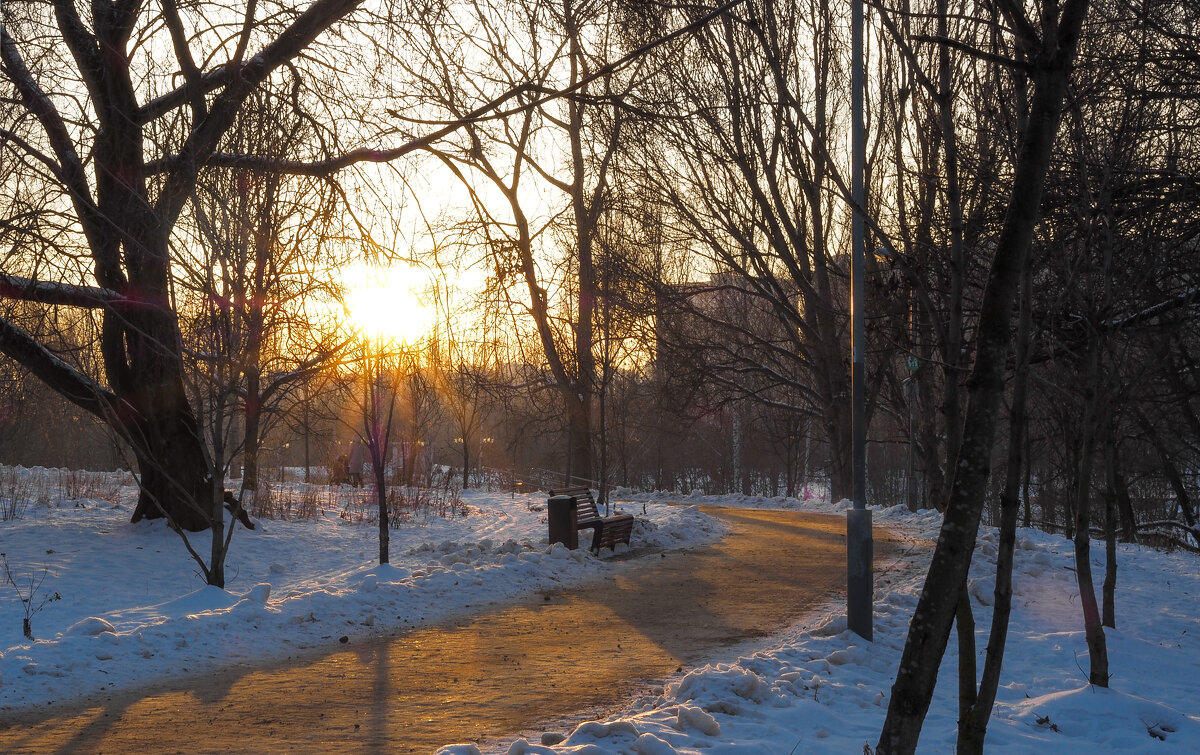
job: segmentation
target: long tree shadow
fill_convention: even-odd
[[[325,749],[427,753],[443,744],[528,730],[539,723],[610,706],[647,682],[663,680],[682,666],[709,661],[746,640],[785,628],[802,614],[845,588],[844,520],[781,512],[719,511],[735,531],[714,546],[683,551],[641,552],[606,579],[572,589],[542,593],[521,604],[392,637],[358,640],[341,649],[269,669],[239,669],[202,678],[179,679],[140,698],[126,694],[25,728],[0,730],[0,751],[160,751],[165,744],[177,748],[181,732],[204,749],[251,749],[257,752]]]

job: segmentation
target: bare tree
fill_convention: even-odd
[[[182,317],[195,307],[218,310],[211,320],[223,332],[221,349],[186,350],[191,362],[218,362],[229,372],[227,385],[235,392],[242,421],[242,438],[227,443],[232,453],[240,450],[244,465],[239,502],[250,510],[258,487],[259,445],[293,387],[319,373],[342,349],[332,322],[322,322],[320,299],[337,297],[341,283],[333,272],[346,255],[335,243],[336,192],[331,184],[309,177],[291,177],[279,173],[217,168],[201,172],[194,198],[184,215],[185,250],[176,254]],[[282,160],[312,138],[308,117],[295,111],[298,83],[293,81],[291,91],[277,94],[269,90],[257,91],[228,134],[225,148]]]
[[[221,31],[229,18],[202,6],[186,6],[167,0],[158,14],[141,2],[99,2],[82,9],[75,3],[5,5],[0,40],[0,73],[19,99],[0,125],[0,149],[34,182],[49,188],[56,211],[76,229],[39,250],[40,262],[29,262],[29,277],[5,285],[5,297],[91,309],[100,312],[103,379],[70,367],[48,347],[9,319],[0,319],[0,350],[75,404],[111,424],[130,445],[139,463],[141,494],[134,518],[165,516],[184,530],[206,529],[223,516],[199,426],[185,392],[178,316],[171,298],[172,265],[168,248],[173,227],[194,191],[199,171],[213,156],[251,93],[357,8],[359,0],[316,0],[300,9],[249,4],[241,15],[240,31],[231,37]],[[49,239],[44,223],[21,233]],[[164,67],[157,58],[173,53],[173,64]],[[11,204],[1,214],[12,217]]]
[[[1003,391],[1009,351],[1011,315],[1022,272],[1029,263],[1029,250],[1040,214],[1045,179],[1057,135],[1066,90],[1088,6],[1087,0],[1067,0],[1062,4],[1048,0],[1041,5],[1041,27],[1032,22],[1024,9],[1007,1],[995,3],[1019,46],[1026,51],[1032,88],[1028,116],[1009,197],[1007,215],[993,257],[981,309],[962,441],[954,465],[954,477],[943,525],[920,600],[914,611],[877,752],[910,752],[915,750],[970,563],[982,511],[998,410]]]
[[[818,419],[828,456],[834,499],[850,492],[850,453],[849,373],[843,357],[848,319],[843,252],[837,229],[848,209],[840,197],[846,185],[837,171],[834,147],[847,127],[841,82],[846,73],[837,4],[747,2],[701,31],[692,45],[662,55],[660,76],[636,89],[642,113],[650,110],[650,136],[643,144],[650,194],[661,198],[676,248],[693,260],[699,255],[712,280],[714,292],[698,298],[686,285],[665,293],[666,299],[710,322],[705,339],[710,358],[703,362],[712,380],[730,395],[753,401],[772,395],[796,401],[785,410]],[[716,311],[702,303],[722,288],[744,305],[727,308],[735,317],[722,325]],[[681,345],[685,352],[702,345],[694,342]],[[755,313],[755,324],[745,320],[748,308]]]
[[[397,399],[404,381],[416,368],[413,350],[378,337],[364,337],[358,339],[355,348],[351,378],[347,383],[353,414],[349,420],[356,439],[367,450],[378,514],[379,563],[389,563],[389,551],[391,516],[389,509],[387,473],[395,421]]]
[[[447,2],[425,16],[425,25],[410,44],[428,56],[409,73],[422,83],[418,101],[407,118],[428,118],[431,110],[450,120],[462,119],[501,92],[509,92],[518,107],[493,121],[465,124],[459,139],[438,145],[436,155],[469,189],[477,216],[475,248],[487,253],[496,284],[532,321],[546,364],[556,383],[567,422],[567,475],[591,482],[593,475],[593,431],[597,375],[594,333],[598,282],[594,249],[608,189],[609,167],[620,140],[622,115],[608,104],[621,95],[616,77],[606,72],[610,3],[545,1],[477,3],[469,10]],[[562,197],[544,209],[531,202],[526,186],[535,183],[546,195]],[[533,44],[518,53],[507,40],[511,33],[527,34]],[[505,207],[504,217],[483,197],[494,190]],[[565,99],[541,97],[547,91],[571,91]],[[470,54],[454,55],[451,50],[470,50]]]

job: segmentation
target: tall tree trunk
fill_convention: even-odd
[[[1117,497],[1117,458],[1118,454],[1114,428],[1110,427],[1106,441],[1105,500],[1105,521],[1104,528],[1106,561],[1105,576],[1102,586],[1102,626],[1115,628],[1115,590],[1117,579]]]
[[[261,388],[260,371],[256,364],[247,366],[245,373],[245,383],[243,453],[244,465],[242,478],[240,498],[243,508],[249,510],[253,508],[259,485],[259,461],[261,441]]]
[[[243,508],[252,508],[258,488],[259,457],[263,402],[261,379],[262,348],[265,335],[265,303],[268,299],[266,270],[270,267],[274,241],[273,222],[274,205],[280,181],[278,175],[267,178],[264,196],[259,204],[253,227],[254,261],[253,283],[247,299],[246,326],[246,347],[244,373],[246,394],[245,409],[244,457],[246,462],[242,480],[241,503]]]
[[[376,458],[377,454],[373,449],[372,454],[372,467],[377,499],[379,522],[378,520],[379,543],[379,564],[389,564],[390,530],[390,521],[387,498],[386,471],[384,452],[380,458]]]
[[[921,596],[914,612],[876,753],[907,753],[915,750],[933,692],[955,611],[958,595],[967,577],[984,501],[997,414],[1002,397],[1013,306],[1022,271],[1028,263],[1029,249],[1040,212],[1043,190],[1079,34],[1088,5],[1087,0],[1067,0],[1054,38],[1042,41],[1043,53],[1034,63],[1034,88],[1028,125],[1024,132],[1004,225],[998,240],[980,310],[974,363],[968,385],[968,404],[958,456],[952,466],[954,477],[946,513]],[[1053,19],[1046,19],[1044,28],[1054,31]]]
[[[1028,385],[1028,360],[1031,349],[1032,313],[1032,266],[1028,264],[1022,274],[1020,315],[1018,324],[1013,397],[1009,428],[1008,451],[1003,490],[1001,494],[998,546],[992,618],[983,672],[975,699],[971,707],[959,717],[957,753],[982,753],[988,723],[999,686],[1011,611],[1013,566],[1023,467],[1028,471],[1024,443],[1028,436],[1026,412]]]
[[[955,622],[958,650],[959,722],[964,721],[977,702],[976,680],[977,676],[975,631],[976,626],[966,580],[960,590],[955,615]]]
[[[946,202],[950,217],[950,238],[951,242],[950,277],[951,286],[948,296],[950,307],[946,325],[946,336],[943,352],[944,397],[942,411],[945,422],[946,458],[957,459],[962,430],[961,395],[959,383],[961,377],[963,341],[963,307],[966,265],[962,204],[958,165],[957,133],[954,123],[953,98],[951,80],[953,72],[949,46],[944,44],[939,47],[939,109],[945,156]],[[943,38],[949,38],[948,0],[938,0],[938,34]],[[945,501],[935,500],[935,505],[941,510]]]
[[[395,400],[394,386],[383,385],[383,366],[379,365],[368,387],[369,392],[368,415],[365,419],[366,439],[370,456],[378,509],[379,564],[389,563],[390,531],[390,518],[387,499],[386,464],[394,416]],[[385,399],[388,405],[386,412],[382,411]],[[469,444],[464,436],[464,449]]]
[[[1081,450],[1075,490],[1075,510],[1074,557],[1077,582],[1090,661],[1089,679],[1091,683],[1103,687],[1108,687],[1108,662],[1106,642],[1094,588],[1090,552],[1090,521],[1091,483],[1095,438],[1097,431],[1099,364],[1099,346],[1094,344],[1090,348],[1086,388],[1088,395],[1082,426]]]
[[[214,436],[214,445],[212,471],[214,481],[219,482],[212,487],[209,505],[209,517],[211,530],[210,557],[206,572],[206,583],[224,590],[225,584],[225,575],[224,571],[228,542],[225,536],[225,517],[222,470],[224,466],[225,449],[222,440],[223,430],[219,421]],[[218,409],[218,417],[223,415],[226,408],[223,400]],[[231,530],[236,522],[232,521],[228,524]]]
[[[469,471],[470,467],[469,460],[469,439],[465,433],[462,440],[463,452],[462,458],[463,466],[463,470],[462,477],[464,490],[470,489]]]

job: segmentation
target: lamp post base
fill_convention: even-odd
[[[847,519],[847,627],[867,641],[873,640],[873,563],[872,512],[868,509],[848,509],[846,513]]]

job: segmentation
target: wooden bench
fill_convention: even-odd
[[[582,486],[549,490],[550,496],[568,496],[574,498],[576,503],[576,530],[592,529],[593,533],[591,550],[595,553],[599,553],[600,548],[605,547],[612,549],[619,543],[629,544],[635,517],[628,514],[617,514],[606,517],[600,515],[590,488]]]

